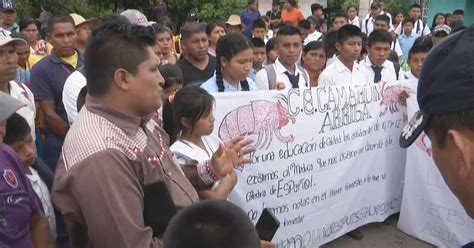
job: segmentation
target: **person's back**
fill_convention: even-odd
[[[194,204],[180,211],[171,221],[164,235],[163,241],[165,248],[188,248],[190,247],[197,248],[260,248],[260,241],[257,232],[247,215],[237,206],[225,200],[208,200]]]

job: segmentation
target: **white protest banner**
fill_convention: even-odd
[[[273,240],[280,247],[317,247],[367,223],[381,221],[400,210],[405,158],[405,150],[399,147],[398,138],[406,120],[406,108],[398,97],[401,91],[409,89],[399,85],[370,85],[349,85],[334,87],[283,91],[262,91],[215,94],[216,100],[215,118],[216,122],[215,132],[224,142],[241,134],[245,134],[254,140],[258,151],[250,156],[254,159],[254,164],[245,166],[238,174],[239,180],[229,199],[244,209],[255,223],[264,208],[270,208],[280,220],[281,225]]]
[[[474,220],[469,217],[458,200],[450,190],[443,179],[432,159],[432,150],[430,141],[424,133],[407,150],[405,181],[402,204],[398,227],[404,232],[439,247],[459,247],[468,243],[474,241]],[[408,113],[410,117],[419,109],[415,97],[408,98]]]

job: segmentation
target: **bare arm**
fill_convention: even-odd
[[[68,127],[68,125],[56,112],[55,105],[54,101],[50,100],[44,100],[38,102],[41,109],[44,115],[44,117],[49,127],[56,136],[61,137],[65,137]]]
[[[47,248],[49,247],[53,247],[53,241],[51,235],[49,231],[49,226],[48,221],[45,215],[39,211],[31,217],[29,225],[30,225],[30,230],[32,237],[34,247],[43,247]]]

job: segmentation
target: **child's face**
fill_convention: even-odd
[[[421,14],[421,9],[416,7],[414,8],[413,8],[409,11],[409,15],[412,19],[417,20],[420,18]]]
[[[273,64],[276,60],[278,56],[278,52],[277,49],[273,48],[275,49],[270,50],[268,54],[267,55],[268,64]]]
[[[193,133],[194,135],[198,135],[203,136],[212,134],[212,133],[214,129],[214,124],[215,120],[214,115],[212,109],[209,114],[206,115],[201,117],[195,124],[194,126]]]
[[[378,66],[381,66],[388,58],[390,54],[391,49],[391,44],[389,43],[380,42],[376,42],[369,47],[368,46],[368,51],[369,57],[372,62],[373,63]]]
[[[413,24],[411,22],[407,22],[403,25],[404,33],[407,34],[411,34],[413,29]]]
[[[275,47],[278,49],[278,52],[280,60],[281,61],[286,65],[290,65],[295,64],[298,60],[301,53],[302,45],[302,39],[300,35],[292,35],[290,36],[286,35],[282,35],[277,37],[278,41]]]
[[[253,67],[256,68],[261,68],[263,63],[265,59],[266,54],[265,49],[264,47],[255,47],[254,50]]]
[[[34,162],[36,158],[37,153],[36,146],[35,142],[30,134],[26,137],[26,138],[20,141],[11,144],[11,146],[17,154],[22,162],[23,166],[27,167],[31,166]]]
[[[342,43],[336,43],[336,47],[338,51],[340,56],[346,61],[357,61],[360,55],[360,54],[362,47],[362,38],[358,36],[354,36],[349,38],[341,44]]]
[[[266,29],[264,28],[254,28],[252,32],[253,36],[257,38],[261,38],[263,40],[265,39],[266,31]]]
[[[343,17],[338,17],[334,19],[333,24],[333,28],[336,30],[338,30],[343,26],[347,24],[347,19]]]
[[[167,32],[163,32],[165,33],[160,33],[156,35],[156,41],[161,50],[163,55],[167,55],[170,54],[172,46],[172,39],[171,35]]]
[[[240,81],[246,79],[253,65],[254,53],[252,47],[242,51],[233,56],[230,61],[221,56],[221,65],[222,63],[224,77],[230,81]]]
[[[380,29],[384,30],[389,31],[389,25],[384,21],[380,20],[376,20],[375,23],[375,29]]]
[[[347,12],[348,17],[351,19],[351,20],[355,18],[357,14],[356,9],[351,7]]]
[[[411,71],[418,79],[420,76],[421,71],[425,58],[426,60],[427,53],[416,53],[412,54],[409,61],[408,62],[411,69]]]

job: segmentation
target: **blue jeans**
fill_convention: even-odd
[[[44,142],[44,161],[50,168],[53,172],[55,172],[58,161],[61,154],[62,148],[63,142],[64,144],[64,139],[57,136],[52,133],[50,129],[46,126],[46,138]]]

